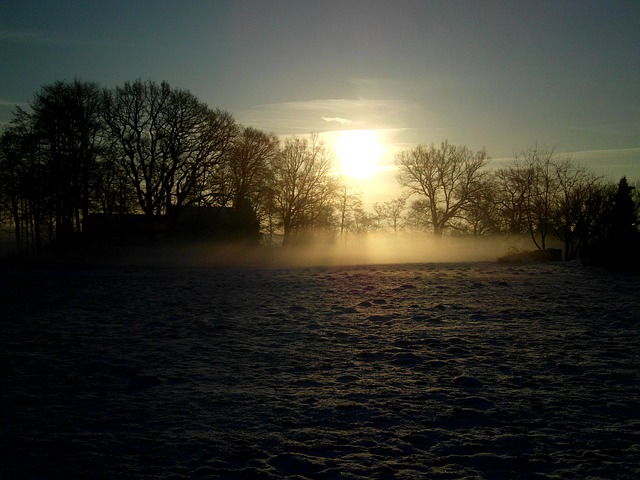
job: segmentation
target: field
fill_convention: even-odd
[[[173,267],[41,268],[0,270],[1,366],[0,478],[352,478],[444,479],[547,478],[640,479],[640,275],[608,272],[563,262],[534,265],[506,265],[488,262],[274,268]]]

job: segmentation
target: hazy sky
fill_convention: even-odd
[[[166,80],[174,87],[186,88],[211,106],[229,110],[240,123],[283,135],[361,128],[374,128],[386,144],[385,163],[391,164],[396,150],[446,140],[475,149],[486,147],[495,164],[534,144],[554,146],[612,178],[623,174],[640,180],[640,1],[349,1],[261,1],[26,1],[4,0],[0,5],[0,124],[9,120],[15,104],[24,106],[43,85],[59,80],[91,80],[109,88],[136,79]],[[394,175],[390,170],[368,181],[382,191]]]

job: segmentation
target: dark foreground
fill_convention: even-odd
[[[275,269],[151,268],[0,270],[1,366],[0,478],[433,478],[440,479],[551,478],[640,479],[640,276],[613,274],[566,264],[514,266],[481,263]]]

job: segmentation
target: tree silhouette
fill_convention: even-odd
[[[83,221],[89,214],[91,203],[91,188],[102,141],[101,98],[100,90],[98,84],[76,81],[69,83],[59,82],[43,87],[32,104],[34,126],[37,132],[46,146],[48,156],[50,179],[55,188],[52,192],[53,209],[56,239],[63,242],[81,232]]]
[[[44,235],[52,236],[52,216],[51,211],[53,187],[51,183],[50,167],[46,150],[40,137],[35,130],[33,118],[22,109],[17,109],[14,117],[0,139],[0,201],[14,227],[17,252],[28,254],[41,255]]]
[[[149,218],[163,214],[170,215],[184,206],[197,203],[212,204],[225,204],[227,200],[222,165],[237,133],[237,128],[230,114],[219,110],[214,111],[198,100],[188,91],[171,88],[168,83],[143,82],[139,80],[105,92],[105,118],[110,134],[116,141],[121,155],[121,163],[135,189],[140,208]]]
[[[524,196],[525,218],[529,234],[533,242],[538,249],[545,249],[547,245],[547,239],[553,228],[552,219],[554,204],[554,197],[557,186],[555,181],[553,165],[554,149],[539,148],[537,145],[516,154],[514,171],[518,178],[518,183],[524,190]]]
[[[241,197],[234,202],[231,217],[229,221],[229,234],[231,239],[244,242],[251,244],[258,244],[260,239],[260,222],[256,210],[248,199]]]
[[[341,238],[348,232],[358,232],[361,226],[358,221],[358,213],[363,209],[362,202],[362,197],[361,193],[353,190],[354,189],[345,183],[341,183],[338,188],[337,195],[337,209],[339,228],[339,234]]]
[[[613,193],[609,197],[596,225],[589,244],[582,257],[584,261],[588,263],[605,265],[617,268],[640,267],[640,233],[638,229],[638,206],[633,197],[633,187],[629,185],[626,177],[622,177]]]
[[[234,228],[239,231],[245,231],[249,237],[255,237],[259,232],[261,224],[265,224],[268,229],[270,208],[269,186],[271,182],[271,168],[275,157],[278,153],[279,139],[275,134],[268,134],[252,127],[243,127],[234,141],[227,159],[229,194],[234,210],[234,216],[239,223],[248,222],[251,227],[238,225]]]
[[[396,164],[399,168],[398,181],[411,195],[416,194],[424,199],[428,210],[433,233],[438,236],[443,234],[446,228],[451,226],[453,221],[462,217],[463,209],[480,194],[482,187],[482,179],[487,173],[481,169],[490,161],[486,150],[474,152],[464,146],[454,146],[445,141],[440,147],[419,145],[413,149],[401,152],[397,155]]]
[[[378,222],[382,223],[391,228],[394,234],[396,234],[402,225],[403,214],[407,199],[404,197],[400,197],[382,203],[382,204],[377,203],[373,206]]]
[[[121,149],[113,137],[105,135],[105,143],[102,155],[98,164],[93,188],[95,197],[95,203],[96,211],[108,214],[124,214],[131,213],[137,210],[138,203],[135,188],[129,180],[125,166],[122,161]]]
[[[555,205],[553,213],[553,222],[556,236],[563,242],[565,259],[572,260],[576,258],[588,239],[588,233],[585,228],[591,221],[592,212],[588,207],[588,199],[595,192],[599,179],[583,167],[574,163],[571,158],[564,158],[553,163],[555,182],[557,186],[555,194]]]
[[[317,134],[313,134],[309,140],[294,137],[287,139],[273,162],[273,175],[272,196],[276,212],[284,233],[283,246],[290,245],[296,234],[305,228],[310,228],[320,220],[326,212],[330,197],[334,194],[335,190],[330,181],[329,174],[332,163],[332,157],[325,145]]]
[[[471,197],[461,210],[460,220],[452,225],[459,233],[463,233],[475,236],[494,234],[500,233],[500,221],[498,211],[496,207],[498,194],[497,184],[494,175],[489,174],[475,181],[474,189],[477,193]]]

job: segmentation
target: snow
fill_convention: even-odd
[[[130,267],[23,270],[0,270],[1,360],[2,370],[0,476],[4,478],[475,478],[640,478],[640,275],[607,272],[566,263],[515,266],[481,262],[281,268]]]

